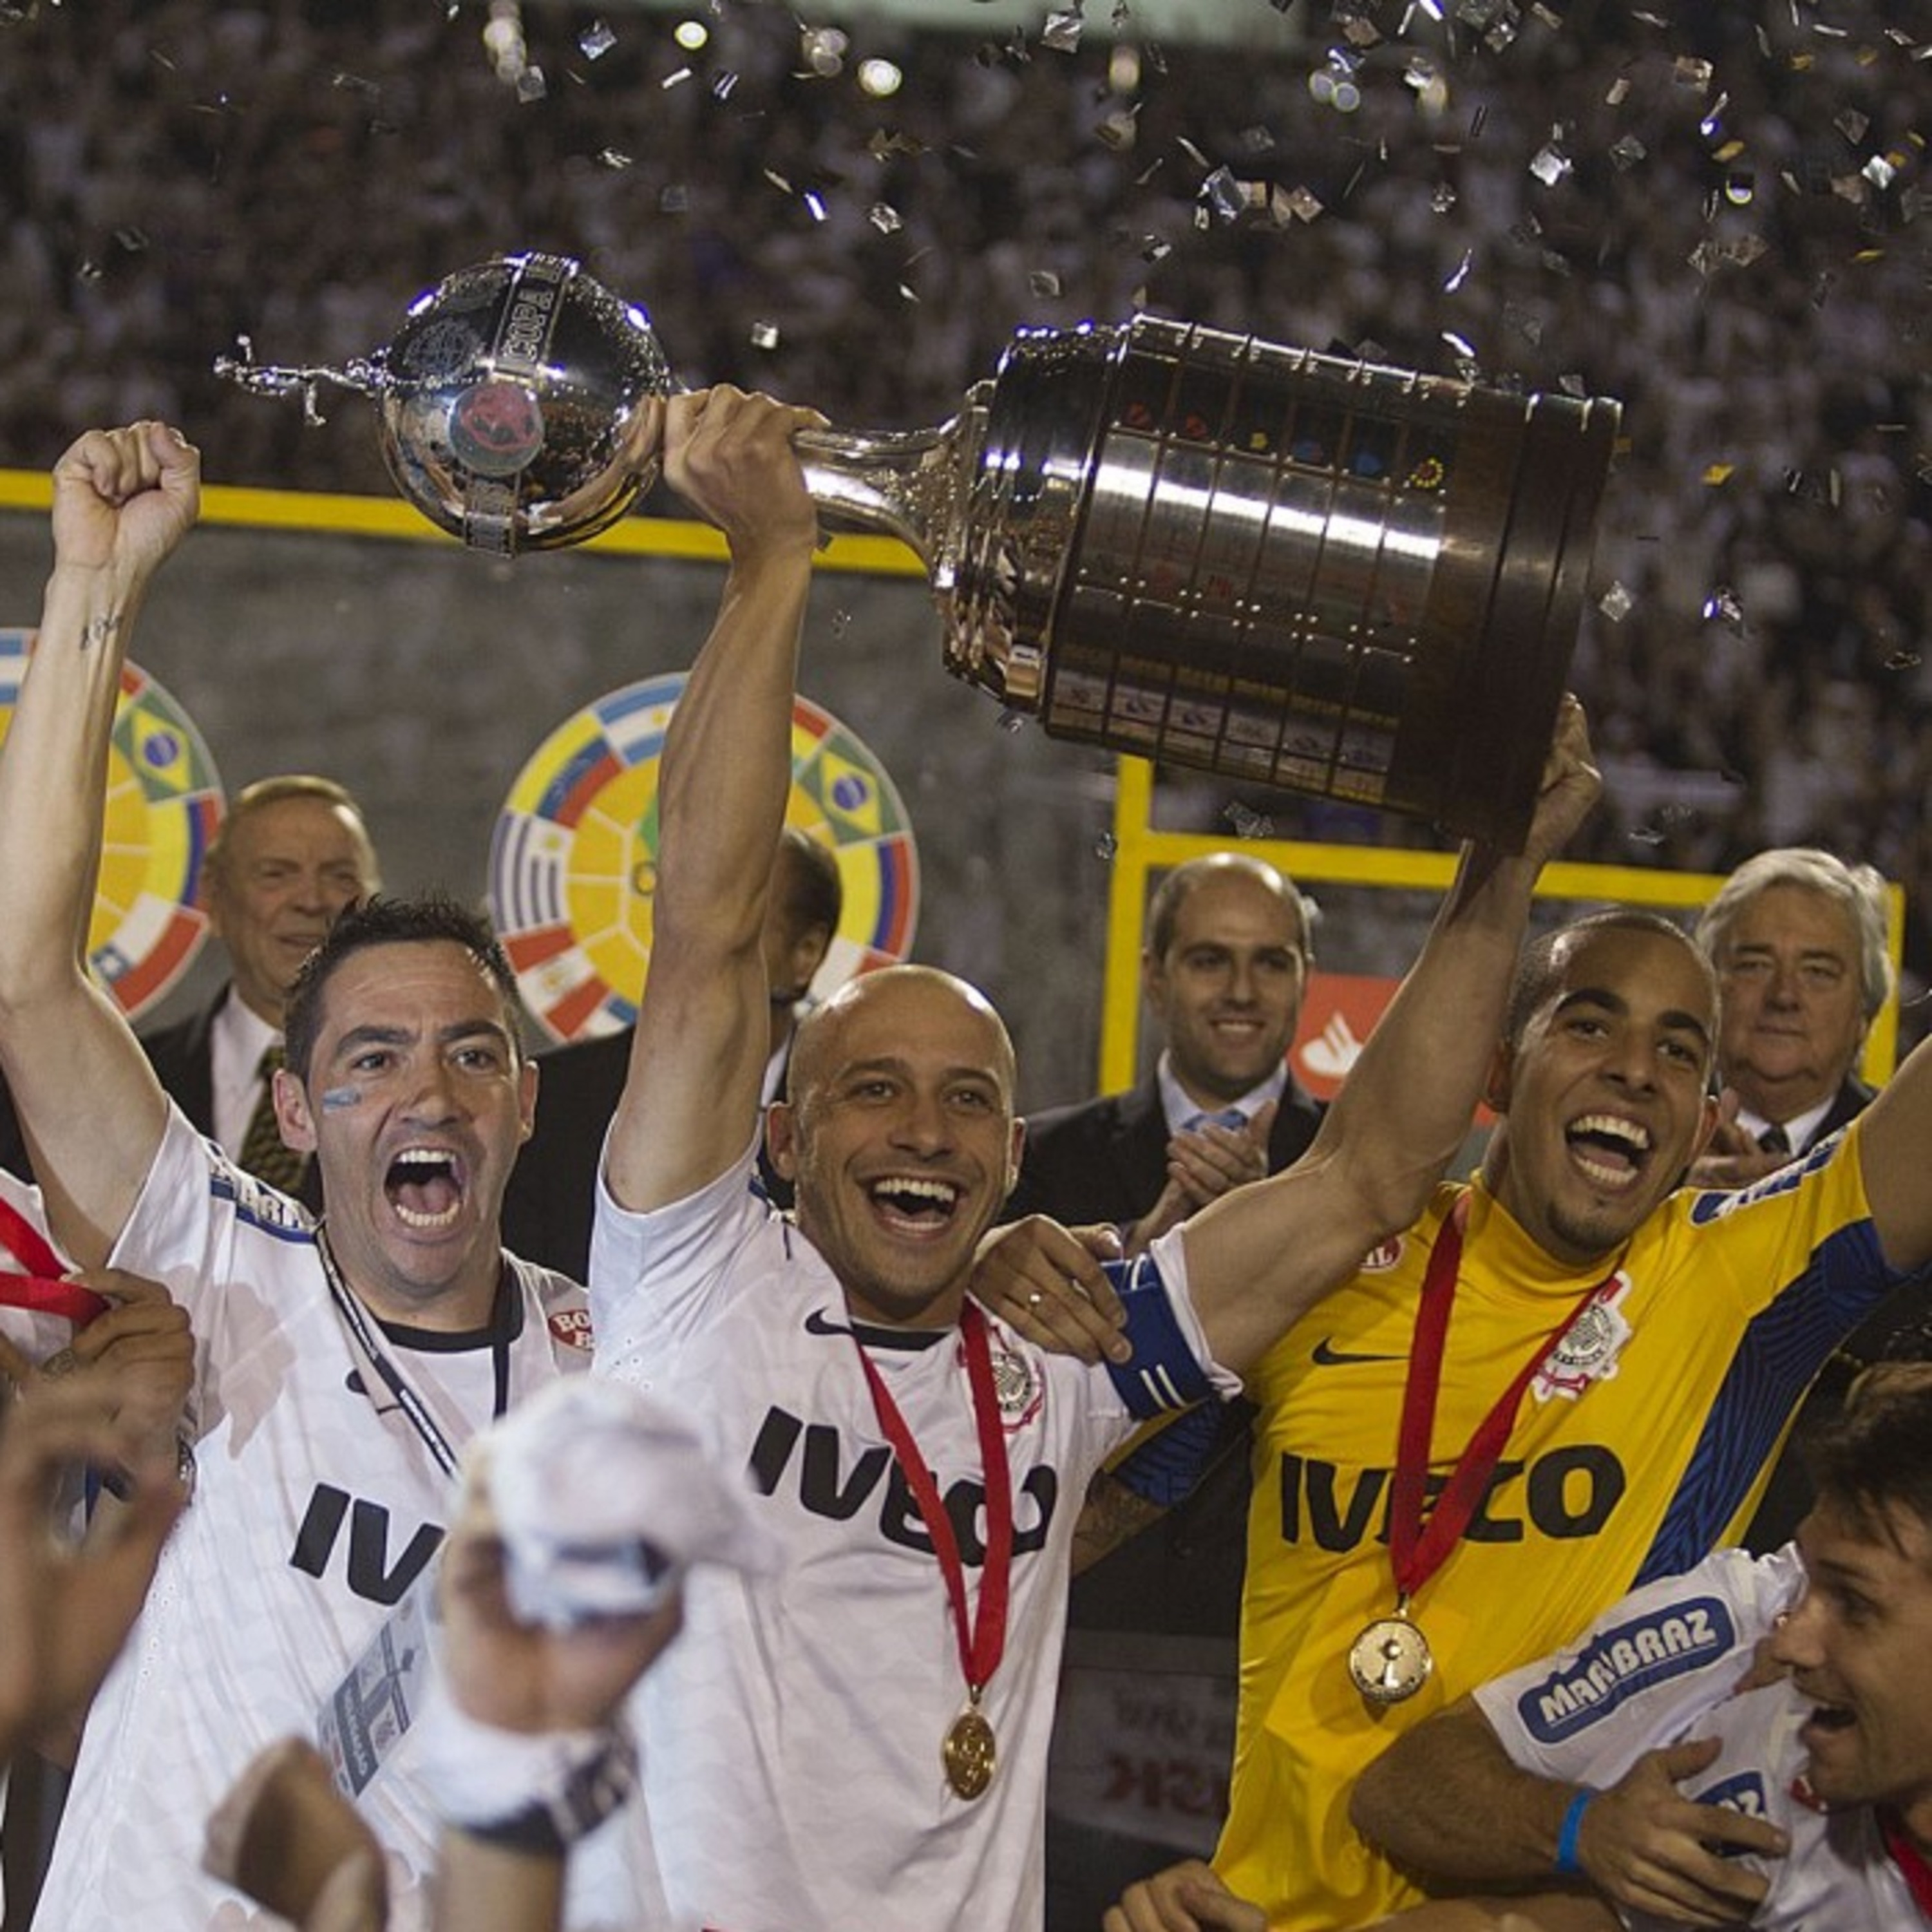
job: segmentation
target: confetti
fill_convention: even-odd
[[[604,20],[596,18],[579,36],[578,44],[586,58],[594,61],[599,59],[616,44],[617,36]]]
[[[842,70],[844,55],[849,45],[848,36],[838,28],[806,28],[801,32],[800,57],[809,76],[821,78],[833,78]]]
[[[752,346],[763,351],[776,350],[780,342],[780,330],[776,323],[760,320],[753,323],[749,331],[748,339]]]
[[[1720,622],[1741,636],[1745,630],[1744,611],[1735,592],[1730,586],[1719,586],[1706,598],[1702,608],[1702,616],[1706,622]]]
[[[1082,17],[1078,9],[1048,14],[1041,32],[1042,44],[1055,51],[1071,53],[1078,50],[1084,26]]]
[[[1226,223],[1235,220],[1246,206],[1246,197],[1243,184],[1226,166],[1215,170],[1202,184],[1198,198],[1202,206],[1215,218]]]
[[[1528,164],[1528,172],[1546,186],[1552,188],[1572,172],[1573,163],[1553,142],[1538,150]]]
[[[1598,600],[1598,608],[1610,622],[1621,623],[1634,608],[1635,600],[1628,589],[1621,583],[1612,581]]]

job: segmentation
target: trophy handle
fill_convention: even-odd
[[[832,523],[890,535],[909,546],[928,570],[954,546],[950,542],[970,471],[971,426],[978,418],[970,410],[936,428],[882,432],[808,430],[794,439],[808,493]]]

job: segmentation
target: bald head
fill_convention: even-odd
[[[850,980],[800,1026],[790,1068],[788,1100],[770,1111],[766,1136],[773,1166],[795,1185],[796,1222],[836,1274],[853,1312],[863,1320],[938,1327],[956,1319],[978,1242],[1016,1182],[1022,1127],[1014,1116],[1015,1062],[1011,1042],[999,1016],[977,989],[950,974],[925,967],[896,966]]]
[[[979,1060],[994,1078],[1010,1107],[1017,1084],[1016,1056],[1004,1023],[983,994],[967,981],[939,969],[922,965],[897,964],[849,980],[798,1028],[788,1074],[787,1094],[794,1108],[805,1109],[813,1088],[850,1054],[855,1037],[889,1035],[896,1027],[915,1035],[941,1027],[962,1046],[977,1034]]]
[[[1298,888],[1274,866],[1249,854],[1223,850],[1190,860],[1166,873],[1152,897],[1148,910],[1145,952],[1156,961],[1168,955],[1176,940],[1176,924],[1188,899],[1203,886],[1242,887],[1275,901],[1288,922],[1292,944],[1306,957],[1311,953],[1309,905]]]

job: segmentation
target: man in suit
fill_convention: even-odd
[[[505,1245],[512,1252],[582,1282],[587,1280],[595,1178],[605,1133],[625,1083],[633,1029],[626,1029],[557,1048],[539,1056],[541,1078],[536,1132],[523,1149],[509,1183],[502,1216]],[[794,1026],[836,932],[842,908],[842,888],[836,855],[827,846],[789,826],[781,835],[764,944],[770,997],[770,1046],[763,1096],[767,1104],[782,1091]],[[772,1170],[761,1148],[758,1171],[769,1196],[781,1208],[790,1205],[790,1184]]]
[[[1310,909],[1295,886],[1273,866],[1245,853],[1222,852],[1187,862],[1166,874],[1150,901],[1142,969],[1143,991],[1163,1044],[1156,1067],[1133,1089],[1029,1118],[1020,1178],[1005,1217],[1039,1212],[1072,1226],[1114,1222],[1132,1253],[1221,1193],[1289,1167],[1314,1138],[1323,1109],[1289,1074],[1286,1059],[1298,1025],[1312,957]],[[1242,1578],[1250,1408],[1239,1403],[1196,1414],[1216,1433],[1204,1472],[1190,1493],[1156,1524],[1144,1478],[1127,1486],[1104,1475],[1094,1485],[1078,1543],[1070,1609],[1070,1663],[1078,1670],[1085,1634],[1128,1674],[1156,1663],[1154,1648],[1138,1659],[1132,1648],[1143,1639],[1207,1638],[1222,1646],[1231,1692]],[[1049,1924],[1094,1925],[1124,1878],[1168,1862],[1175,1848],[1078,1825],[1055,1813],[1050,1778],[1048,1838]],[[1164,1451],[1156,1436],[1146,1453],[1156,1461]]]
[[[1042,1212],[1069,1224],[1118,1223],[1132,1252],[1230,1187],[1288,1166],[1312,1141],[1322,1110],[1289,1076],[1286,1057],[1298,1026],[1312,958],[1307,906],[1296,888],[1271,866],[1246,854],[1226,851],[1188,862],[1166,874],[1151,901],[1142,968],[1143,990],[1165,1044],[1154,1070],[1132,1090],[1030,1117],[1021,1175],[1006,1216]]]
[[[1713,1186],[1744,1186],[1806,1153],[1862,1112],[1876,1095],[1856,1071],[1869,1028],[1893,988],[1882,876],[1870,866],[1850,866],[1822,849],[1792,848],[1762,850],[1739,865],[1700,916],[1694,936],[1718,972],[1721,996],[1718,1074],[1736,1101],[1736,1117],[1719,1127],[1706,1156],[1692,1168],[1693,1183]],[[1790,1540],[1813,1496],[1802,1444],[1841,1412],[1851,1380],[1915,1303],[1909,1294],[1900,1308],[1882,1307],[1827,1362],[1805,1403],[1743,1543],[1760,1554]]]
[[[1861,1112],[1874,1094],[1855,1071],[1870,1024],[1892,990],[1882,877],[1870,866],[1851,866],[1820,849],[1794,848],[1763,850],[1737,867],[1700,917],[1695,937],[1720,974],[1722,998],[1719,1077],[1738,1096],[1736,1119],[1719,1133],[1696,1175],[1710,1184],[1743,1184],[1802,1153]]]
[[[227,952],[231,976],[208,1004],[179,1021],[142,1034],[140,1042],[166,1090],[195,1126],[248,1170],[319,1208],[320,1188],[311,1162],[284,1145],[274,1123],[270,1078],[280,1048],[284,1004],[298,968],[346,905],[381,890],[378,860],[359,806],[345,788],[326,778],[307,773],[274,776],[248,785],[234,797],[208,850],[206,892],[210,928]],[[0,1123],[0,1164],[26,1177],[31,1171],[10,1102]]]

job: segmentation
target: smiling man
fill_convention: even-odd
[[[1163,1046],[1153,1072],[1132,1090],[1030,1117],[1019,1181],[1007,1210],[1010,1216],[1040,1211],[1069,1224],[1118,1222],[1134,1250],[1229,1188],[1282,1170],[1307,1148],[1320,1123],[1320,1107],[1292,1078],[1286,1060],[1298,1024],[1312,960],[1307,903],[1276,868],[1247,854],[1220,852],[1185,862],[1164,876],[1150,902],[1141,968],[1143,992]]]
[[[1798,847],[1761,851],[1737,867],[1700,917],[1694,935],[1718,970],[1724,995],[1718,1053],[1719,1078],[1738,1096],[1737,1119],[1717,1134],[1698,1174],[1712,1185],[1741,1184],[1769,1172],[1848,1122],[1869,1104],[1874,1090],[1857,1077],[1857,1062],[1870,1026],[1893,988],[1882,879],[1871,866],[1850,866],[1822,850]]]
[[[67,1932],[198,1932],[241,1911],[239,1897],[199,1868],[205,1820],[254,1752],[288,1731],[305,1733],[431,1561],[445,1534],[454,1460],[466,1439],[526,1393],[589,1362],[583,1292],[502,1252],[497,1228],[503,1184],[530,1124],[536,1078],[516,1035],[514,978],[485,927],[452,904],[375,900],[341,915],[301,970],[286,1012],[290,1065],[274,1083],[284,1136],[320,1165],[330,1204],[326,1232],[301,1204],[237,1167],[170,1102],[123,1018],[84,974],[76,943],[94,889],[113,704],[130,629],[155,572],[190,530],[198,510],[198,459],[174,431],[149,422],[80,438],[54,471],[54,562],[38,639],[0,757],[0,1052],[40,1174],[51,1226],[79,1264],[124,1266],[163,1280],[192,1319],[196,1362],[188,1418],[200,1473],[194,1498],[165,1550],[147,1609],[92,1712],[36,1923]],[[394,1927],[422,1926],[437,1822],[406,1764],[394,1765],[364,1794],[367,1815],[392,1853]]]
[[[1678,1190],[1718,1118],[1708,1084],[1718,1022],[1713,969],[1682,931],[1653,914],[1616,910],[1579,921],[1532,944],[1520,964],[1486,1097],[1501,1118],[1473,1185],[1442,1188],[1426,1215],[1270,1349],[1246,1380],[1259,1408],[1231,1813],[1214,1864],[1232,1893],[1261,1907],[1273,1932],[1366,1925],[1419,1895],[1400,1870],[1349,1826],[1351,1782],[1394,1736],[1486,1678],[1552,1648],[1636,1583],[1681,1570],[1738,1533],[1791,1413],[1826,1354],[1905,1274],[1932,1262],[1932,1203],[1922,1178],[1932,1145],[1932,1057],[1921,1051],[1847,1134],[1754,1189],[1730,1195]],[[1134,1932],[1187,1924],[1167,1909],[1183,1880],[1172,1874],[1130,1899]]]
[[[1820,1497],[1794,1547],[1756,1561],[1733,1549],[1621,1600],[1562,1651],[1492,1682],[1400,1741],[1360,1780],[1353,1808],[1360,1825],[1407,1865],[1457,1891],[1473,1884],[1519,1888],[1509,1899],[1427,1905],[1390,1922],[1406,1932],[1616,1932],[1694,1924],[1906,1932],[1932,1922],[1932,1696],[1924,1664],[1932,1648],[1932,1365],[1895,1364],[1870,1370],[1813,1448]],[[1595,1894],[1534,1893],[1555,1879],[1588,1884]]]
[[[1023,1246],[1014,1324],[985,1316],[965,1295],[977,1250],[1012,1184],[1021,1151],[1012,1045],[992,1005],[964,981],[925,966],[893,967],[850,982],[800,1027],[786,1098],[769,1113],[772,1160],[796,1185],[795,1219],[778,1216],[752,1186],[769,992],[760,947],[775,840],[790,785],[790,716],[817,522],[790,440],[814,416],[723,388],[668,404],[666,476],[724,531],[733,559],[719,621],[698,659],[664,745],[652,956],[627,1084],[606,1151],[591,1258],[598,1370],[676,1394],[695,1411],[720,1461],[750,1471],[755,1510],[787,1559],[775,1577],[693,1576],[683,1636],[642,1686],[644,1804],[640,1814],[675,1923],[738,1932],[1036,1932],[1043,1917],[1041,1815],[1054,1685],[1078,1500],[1102,1458],[1156,1409],[1232,1390],[1262,1349],[1374,1241],[1409,1220],[1464,1133],[1487,1049],[1472,1014],[1496,1023],[1537,867],[1594,799],[1580,712],[1566,714],[1526,856],[1467,861],[1434,934],[1304,1163],[1216,1202],[1109,1278],[1062,1228],[1034,1222],[1005,1240]],[[1120,1311],[1110,1369],[1042,1352],[1038,1324],[1048,1307]]]

